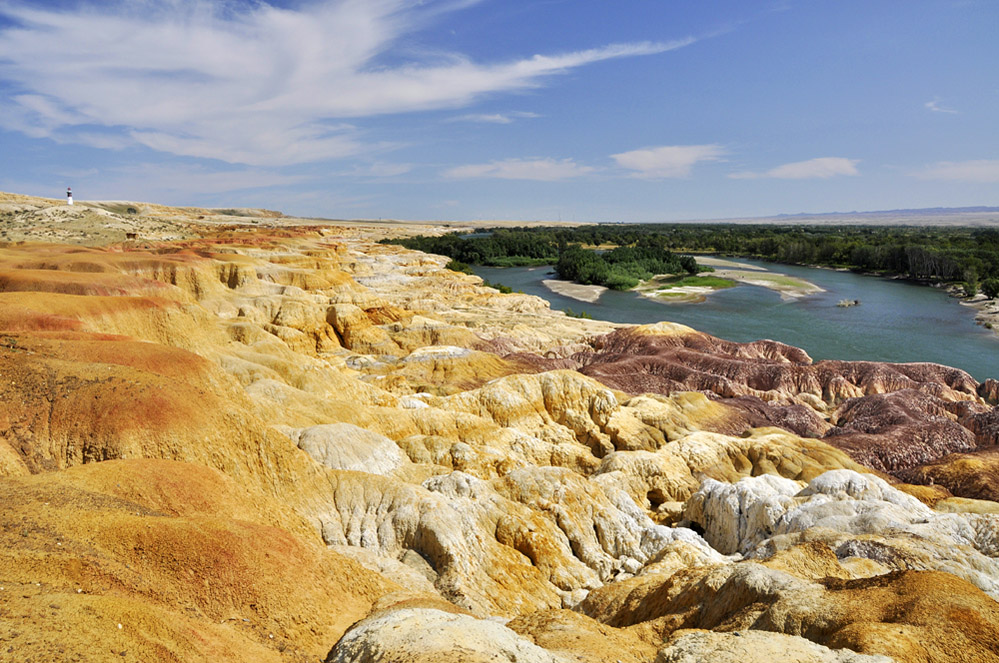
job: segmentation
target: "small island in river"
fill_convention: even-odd
[[[821,292],[823,289],[808,281],[772,271],[761,267],[710,256],[697,256],[698,265],[710,267],[715,270],[707,275],[677,277],[673,276],[656,276],[633,289],[642,295],[658,301],[670,303],[684,303],[704,301],[707,296],[714,292],[741,284],[760,286],[776,291],[785,299],[794,299]]]

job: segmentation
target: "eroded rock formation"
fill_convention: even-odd
[[[39,199],[1,198],[18,238],[84,240],[87,219],[101,219],[103,241],[148,222],[149,236],[108,245],[0,244],[0,659],[35,660],[488,661],[607,661],[793,660],[850,663],[998,660],[999,527],[995,465],[995,385],[979,385],[963,372],[934,365],[812,361],[803,351],[776,342],[730,343],[669,323],[634,328],[566,317],[535,297],[497,294],[474,277],[445,270],[446,259],[374,243],[387,229],[294,223],[263,211],[244,218],[134,204],[135,214],[110,205],[74,209],[72,220]]]
[[[690,390],[700,391],[739,411],[741,416],[729,416],[720,432],[738,434],[740,427],[776,426],[805,437],[819,438],[844,451],[864,466],[907,480],[930,483],[930,474],[918,471],[922,466],[936,463],[950,454],[976,452],[994,446],[999,438],[999,418],[989,401],[995,402],[993,380],[980,385],[963,371],[935,364],[891,364],[871,362],[813,361],[802,350],[772,341],[737,343],[724,341],[677,324],[663,323],[619,330],[593,339],[587,349],[557,362],[560,368],[574,368],[611,386],[633,394],[648,392],[667,394]],[[992,494],[983,486],[952,479],[946,482],[962,496],[975,498]],[[551,369],[556,361],[535,357],[533,364]],[[532,362],[531,356],[519,355],[519,361]]]

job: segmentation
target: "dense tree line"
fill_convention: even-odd
[[[625,287],[648,274],[692,272],[688,265],[677,267],[675,252],[714,253],[758,258],[781,263],[833,266],[908,277],[914,279],[965,283],[965,290],[999,295],[999,230],[988,228],[886,226],[818,226],[719,224],[603,224],[570,228],[521,228],[496,230],[487,236],[464,237],[461,233],[396,241],[409,247],[445,255],[465,263],[503,266],[554,263],[560,275],[578,281]],[[585,247],[618,247],[598,255]]]
[[[447,256],[458,262],[474,265],[497,266],[522,266],[538,264],[553,264],[558,260],[560,248],[567,244],[553,233],[528,229],[501,229],[494,232],[475,233],[472,237],[462,233],[451,233],[440,236],[420,236],[402,239],[381,240],[385,243],[399,244],[415,250]]]
[[[456,233],[435,237],[420,236],[412,238],[388,240],[382,242],[400,244],[406,247],[450,257],[452,261],[449,265],[461,271],[461,267],[472,264],[492,266],[520,266],[534,264],[553,264],[560,278],[584,284],[601,285],[620,290],[632,288],[641,281],[659,274],[697,273],[698,267],[692,256],[678,256],[668,249],[660,236],[649,234],[639,237],[632,243],[601,252],[583,248],[577,243],[572,243],[574,229],[542,229],[500,229],[490,234],[476,233],[471,237]]]
[[[692,256],[677,256],[663,246],[654,235],[640,239],[634,246],[620,246],[604,253],[598,253],[573,244],[562,251],[554,268],[560,278],[584,284],[601,285],[615,289],[628,289],[636,286],[641,281],[659,274],[697,273],[698,267]]]
[[[665,246],[672,250],[712,253],[759,258],[780,263],[825,265],[898,275],[920,280],[965,281],[976,283],[989,278],[999,278],[999,230],[949,227],[873,226],[797,226],[718,224],[682,224],[604,225],[578,228],[570,241],[585,243],[629,243],[646,234],[652,234],[663,238]]]

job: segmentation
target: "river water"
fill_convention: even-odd
[[[594,318],[624,323],[643,324],[666,320],[680,323],[724,339],[742,342],[768,338],[802,348],[814,359],[838,359],[901,362],[933,362],[961,368],[980,381],[990,377],[999,378],[999,336],[974,323],[974,309],[966,307],[940,289],[898,281],[832,270],[772,264],[740,258],[735,260],[806,280],[824,288],[825,292],[793,300],[783,300],[778,293],[762,287],[743,284],[716,292],[700,303],[668,304],[654,301],[631,292],[607,291],[593,304],[555,294],[542,284],[543,279],[554,278],[550,267],[503,268],[475,267],[475,273],[487,280],[547,299],[555,310],[585,311]],[[859,306],[838,307],[836,302],[845,299],[862,301]]]

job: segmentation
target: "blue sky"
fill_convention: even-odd
[[[126,199],[199,206],[266,206],[293,214],[345,218],[661,221],[794,213],[999,204],[999,3],[994,0],[358,0],[222,0],[0,1],[0,190],[59,197],[69,184],[79,199]]]

